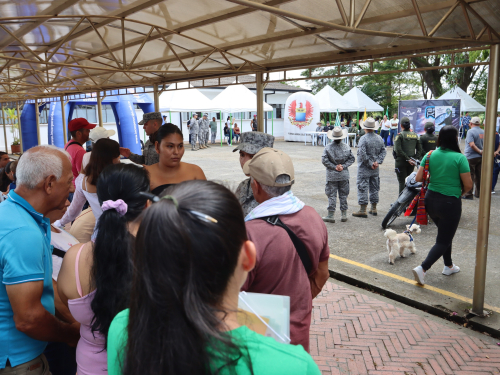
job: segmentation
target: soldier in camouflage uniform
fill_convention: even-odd
[[[355,134],[356,134],[356,143],[357,141],[357,136],[358,130],[355,124],[356,123],[352,123],[348,130],[348,133]],[[351,147],[353,147],[354,139],[354,137],[349,137],[349,142]]]
[[[386,151],[383,140],[380,136],[375,133],[379,126],[372,117],[368,117],[360,126],[366,132],[360,139],[358,146],[357,157],[358,166],[357,179],[358,201],[361,210],[352,214],[353,216],[367,218],[367,210],[368,200],[371,204],[371,208],[368,213],[377,216],[377,204],[379,200],[380,181],[379,174],[379,167],[383,162],[386,155]]]
[[[430,151],[436,149],[438,137],[434,134],[435,128],[435,126],[433,122],[430,121],[425,124],[425,129],[426,133],[420,136],[420,142],[422,146],[423,152],[421,156],[422,157]]]
[[[405,183],[406,177],[410,175],[414,170],[415,164],[410,158],[420,159],[422,155],[422,149],[420,141],[417,134],[414,132],[410,131],[410,121],[408,117],[402,117],[401,124],[403,131],[396,136],[394,146],[394,151],[396,155],[395,168],[399,185],[399,192],[400,194],[405,187]]]
[[[273,148],[274,142],[274,136],[265,133],[252,131],[253,132],[246,132],[241,134],[241,139],[240,144],[232,151],[234,152],[239,151],[240,157],[240,163],[242,168],[245,163],[253,158],[253,156],[263,148]],[[250,178],[247,178],[240,183],[235,193],[242,207],[245,217],[259,204],[254,198],[250,183]]]
[[[198,115],[195,113],[190,121],[189,125],[189,129],[191,138],[191,141],[192,151],[197,151],[196,144],[198,138],[199,132],[199,124]]]
[[[149,138],[145,144],[142,155],[131,153],[130,149],[121,147],[120,150],[121,155],[128,158],[135,163],[148,166],[159,162],[159,156],[155,149],[156,135],[162,123],[162,116],[160,112],[151,112],[143,115],[143,119],[139,123],[139,125],[143,125],[145,131]]]
[[[210,122],[208,119],[208,115],[209,114],[205,113],[202,118],[199,122],[199,136],[200,140],[199,141],[200,145],[200,149],[206,148],[210,147],[208,145],[209,132]]]
[[[341,212],[341,222],[347,221],[347,208],[348,210],[347,198],[349,194],[349,174],[348,167],[354,163],[355,159],[349,146],[341,140],[347,137],[347,133],[339,127],[335,127],[333,131],[328,131],[328,138],[334,142],[325,147],[322,157],[322,162],[326,169],[326,181],[325,192],[328,197],[328,215],[322,218],[325,222],[335,223],[334,215],[336,208],[337,191],[338,192]]]

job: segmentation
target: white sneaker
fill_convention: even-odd
[[[496,194],[496,192],[494,191],[492,191],[491,194]]]
[[[414,277],[415,281],[419,284],[421,285],[425,285],[424,281],[425,273],[421,265],[412,270]]]
[[[454,264],[452,268],[447,267],[449,266],[444,266],[444,268],[442,274],[447,275],[451,275],[460,271],[460,268]]]

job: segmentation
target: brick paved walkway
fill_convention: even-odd
[[[315,300],[311,328],[310,352],[324,374],[367,374],[371,375],[396,374],[406,375],[413,374],[441,375],[446,374],[473,375],[500,374],[500,348],[495,341],[487,337],[483,340],[468,335],[466,330],[460,331],[439,323],[434,320],[414,314],[369,296],[328,281],[320,295]]]

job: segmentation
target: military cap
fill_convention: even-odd
[[[232,151],[235,152],[240,150],[249,154],[254,155],[258,153],[261,149],[266,148],[273,148],[275,139],[274,136],[261,132],[255,132],[245,132],[241,134],[241,143]]]
[[[143,120],[141,120],[145,123],[150,120],[159,119],[157,120],[162,120],[162,116],[161,112],[153,112],[149,113],[145,113],[143,116]]]
[[[424,129],[429,129],[435,126],[435,124],[431,121],[427,121],[425,124]]]
[[[143,125],[145,122],[146,121],[142,120],[138,122],[139,125]]]

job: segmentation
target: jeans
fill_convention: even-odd
[[[213,130],[211,133],[211,143],[214,144],[216,139],[216,131],[214,132]]]
[[[388,130],[381,130],[380,136],[382,137],[384,141],[384,145],[387,146],[387,141],[389,134],[390,131]]]
[[[234,137],[232,137],[236,139],[236,142],[238,142],[240,137],[240,134],[234,134]]]
[[[425,203],[426,210],[438,229],[435,245],[431,249],[425,260],[421,264],[422,268],[426,271],[431,268],[434,263],[442,256],[444,261],[444,266],[452,266],[453,264],[451,257],[452,249],[452,242],[460,221],[462,210],[462,202],[460,198],[445,195],[429,190],[426,192]]]
[[[494,190],[498,180],[498,176],[500,172],[500,158],[495,158],[493,168],[492,190],[493,192]]]
[[[390,141],[392,146],[394,146],[394,142],[395,138],[397,135],[398,129],[391,129],[390,132]]]

